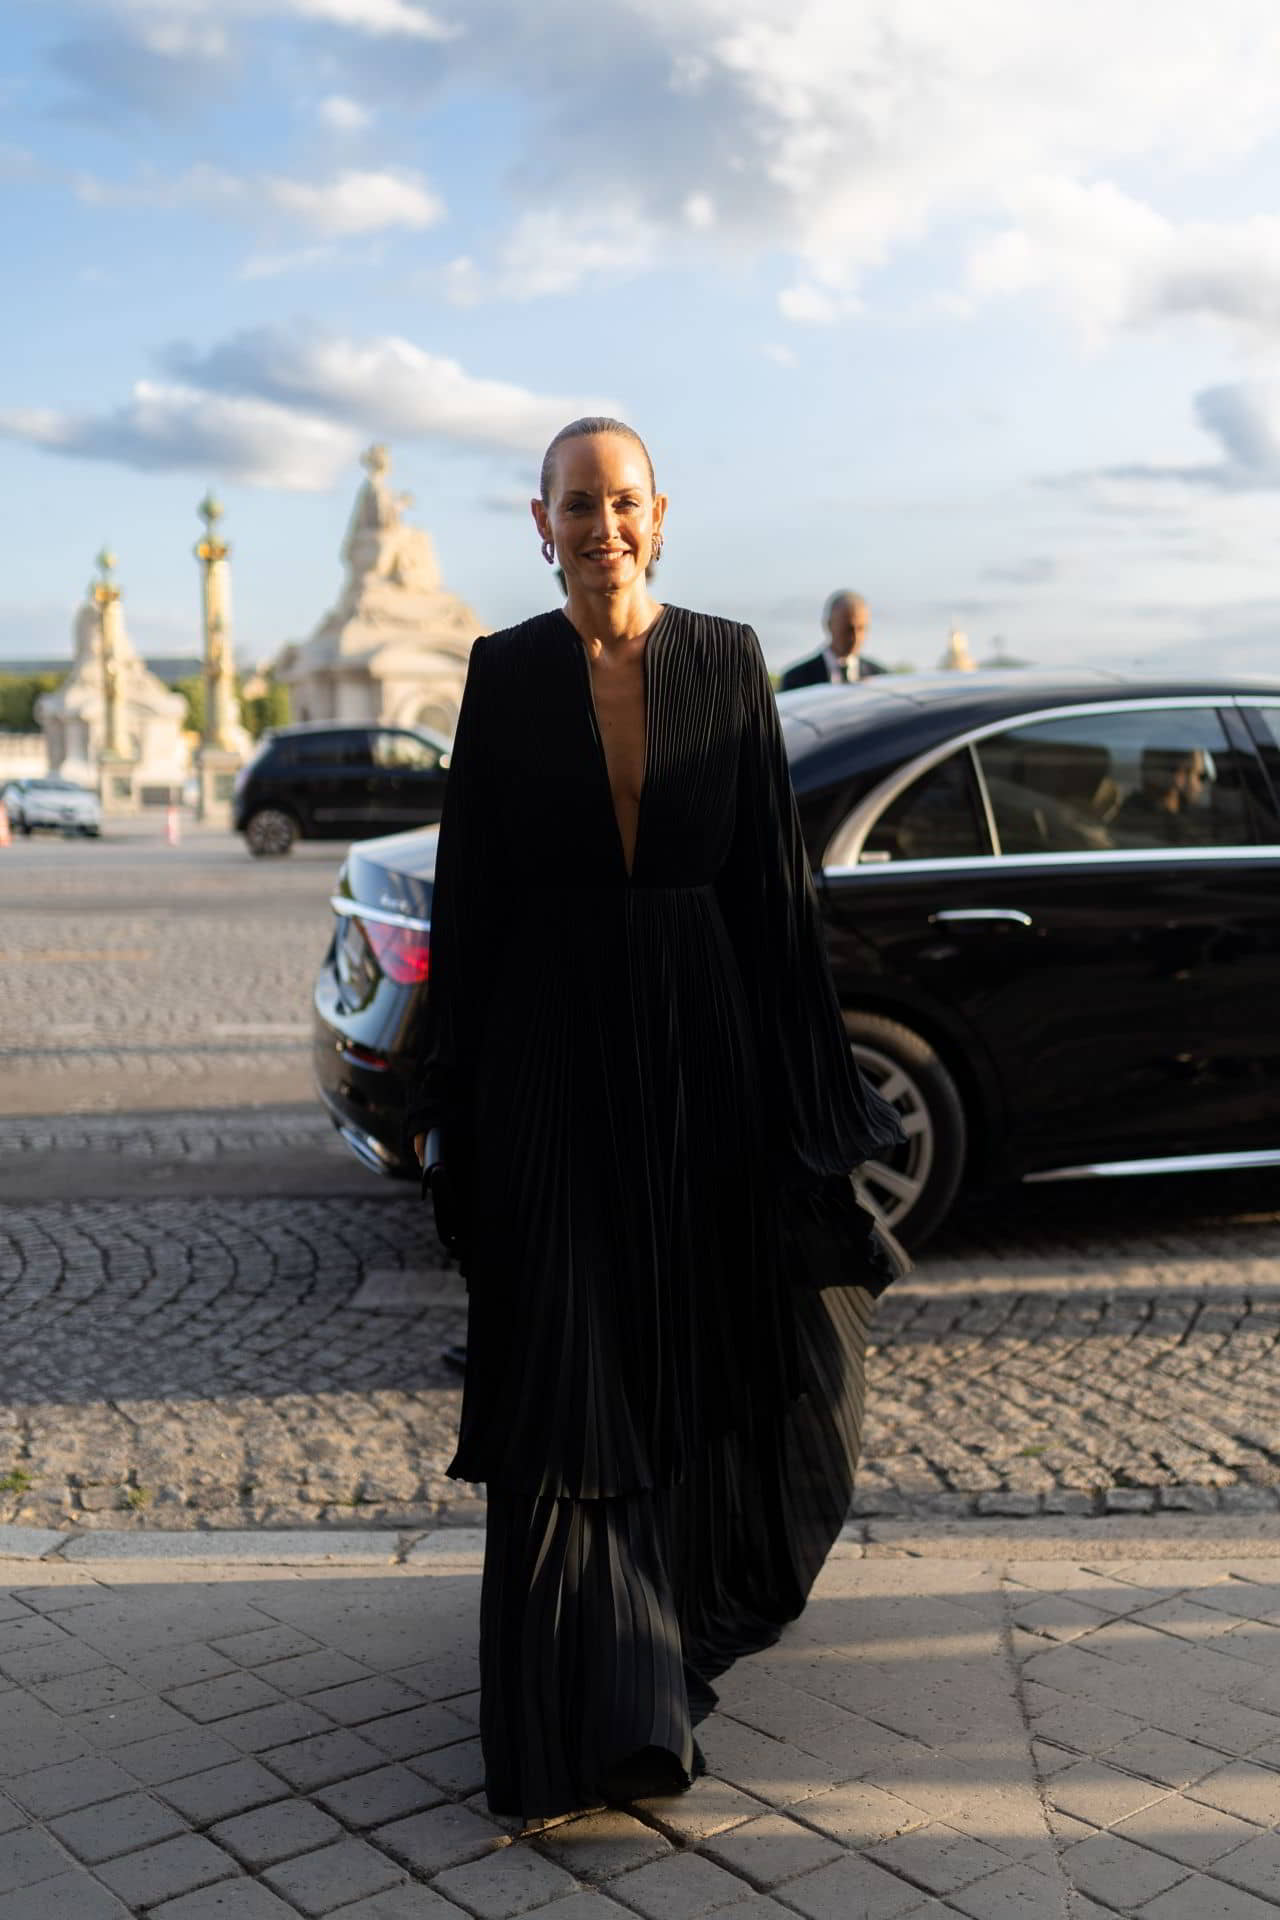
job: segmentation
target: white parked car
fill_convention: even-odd
[[[28,835],[38,827],[95,836],[101,833],[101,806],[95,793],[55,774],[46,777],[13,780],[6,785],[0,797],[6,809],[12,830]]]

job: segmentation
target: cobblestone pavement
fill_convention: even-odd
[[[432,1239],[415,1191],[368,1176],[336,1150],[311,1112],[0,1123],[0,1392],[0,1518],[55,1526],[165,1528],[353,1520],[422,1526],[475,1514],[477,1491],[446,1481],[458,1392],[438,1353],[464,1332],[464,1290]],[[868,1516],[1280,1511],[1280,1447],[1274,1414],[1280,1387],[1280,1219],[1256,1186],[1219,1182],[1191,1189],[1028,1190],[1001,1203],[999,1223],[963,1216],[879,1307],[857,1514]],[[119,1182],[123,1197],[22,1202],[22,1185],[50,1163]],[[157,1198],[123,1190],[157,1156],[189,1160],[187,1193]],[[241,1191],[211,1195],[202,1190],[214,1170],[239,1164]],[[264,1193],[252,1181],[268,1142],[285,1149]],[[289,1167],[296,1162],[321,1190],[347,1182],[346,1191],[291,1192]]]
[[[102,843],[34,837],[1,850],[5,912],[0,934],[0,972],[6,985],[0,1012],[0,1069],[4,1111],[38,1113],[306,1098],[310,1091],[308,1048],[311,985],[333,923],[326,901],[344,851],[340,844],[308,843],[284,861],[254,861],[229,831],[189,826],[179,848],[166,847],[159,823],[146,816],[114,826]]]
[[[29,1563],[0,1560],[0,1920],[285,1920],[334,1914],[338,1920],[700,1920],[1195,1920],[1268,1920],[1280,1910],[1280,1534],[1254,1558],[1199,1558],[1157,1539],[1084,1557],[899,1555],[852,1541],[836,1545],[805,1613],[772,1648],[732,1669],[699,1736],[708,1770],[687,1795],[586,1812],[524,1834],[488,1810],[477,1730],[479,1535],[440,1530],[405,1548],[388,1535],[332,1535],[333,1563],[250,1564],[264,1536],[220,1536],[240,1564],[197,1564],[194,1538],[146,1541],[148,1559],[120,1561],[122,1541],[99,1535],[47,1560],[45,1540],[0,1542]]]

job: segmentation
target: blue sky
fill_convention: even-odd
[[[549,603],[550,586],[526,507],[543,443],[565,418],[608,404],[644,432],[671,500],[661,592],[753,621],[776,662],[811,648],[827,591],[852,585],[872,601],[874,654],[929,666],[957,623],[983,656],[997,636],[1019,657],[1280,672],[1280,18],[1272,0],[1078,0],[1067,10],[999,0],[548,0],[47,0],[8,17],[0,60],[0,186],[7,293],[0,307],[0,485],[5,503],[0,658],[69,651],[70,620],[103,540],[116,548],[131,633],[147,652],[197,647],[196,503],[212,481],[228,508],[239,658],[254,663],[310,630],[337,593],[341,536],[368,440],[385,439],[452,585],[492,627]]]

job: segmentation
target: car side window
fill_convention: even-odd
[[[1092,714],[1087,708],[1068,718],[1031,722],[978,742],[976,749],[1002,854],[1044,854],[1252,844],[1254,837],[1240,754],[1231,746],[1218,713],[1211,708],[1170,707]]]
[[[428,773],[438,769],[440,755],[430,744],[418,736],[407,732],[386,731],[375,734],[373,738],[373,755],[375,766],[389,770]]]
[[[866,836],[859,858],[864,865],[909,860],[960,858],[990,855],[992,850],[969,752],[964,748],[922,774],[883,811]]]

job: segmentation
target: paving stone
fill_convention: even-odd
[[[752,1792],[757,1797],[776,1806],[786,1806],[828,1789],[839,1780],[839,1772],[831,1763],[722,1715],[714,1715],[699,1732],[708,1769],[713,1775]]]
[[[1103,1904],[1125,1914],[1135,1913],[1141,1906],[1187,1877],[1187,1868],[1108,1832],[1099,1832],[1067,1848],[1060,1861],[1070,1883]]]
[[[867,1850],[872,1859],[933,1892],[945,1895],[1008,1866],[1004,1855],[980,1840],[937,1821],[871,1845]]]
[[[148,1793],[131,1792],[101,1804],[88,1806],[48,1822],[53,1835],[80,1860],[91,1864],[142,1848],[187,1831],[185,1821],[170,1807]]]
[[[394,1763],[317,1791],[314,1798],[349,1826],[363,1829],[383,1824],[419,1811],[425,1811],[441,1803],[443,1796],[416,1771]]]
[[[202,1642],[157,1649],[153,1652],[137,1652],[130,1655],[129,1670],[146,1682],[154,1692],[165,1693],[234,1671],[235,1663]]]
[[[282,1694],[299,1697],[341,1685],[374,1677],[366,1666],[335,1649],[322,1647],[316,1651],[258,1666],[259,1676]]]
[[[1067,1892],[1055,1865],[1052,1878],[1023,1862],[1018,1862],[980,1880],[968,1887],[950,1891],[947,1896],[948,1906],[976,1920],[1065,1920]]]
[[[1164,1787],[1096,1761],[1085,1761],[1055,1775],[1046,1785],[1046,1797],[1051,1805],[1097,1827],[1106,1827],[1164,1798],[1167,1791]]]
[[[114,1666],[100,1664],[86,1670],[32,1686],[31,1691],[56,1712],[67,1717],[149,1696],[149,1688],[133,1674]]]
[[[687,1792],[677,1796],[648,1799],[637,1803],[637,1810],[682,1844],[696,1845],[762,1814],[767,1810],[760,1801],[723,1782],[705,1776],[695,1781]]]
[[[12,1779],[7,1784],[8,1794],[31,1814],[40,1819],[70,1812],[127,1792],[134,1786],[133,1777],[110,1760],[93,1754]]]
[[[109,1890],[83,1870],[76,1869],[41,1881],[37,1888],[24,1888],[0,1896],[0,1920],[130,1920],[128,1910]]]
[[[1213,1868],[1214,1876],[1273,1900],[1280,1906],[1280,1834],[1268,1832],[1259,1835],[1215,1862]]]
[[[167,1902],[152,1909],[148,1920],[297,1920],[297,1911],[260,1883],[244,1878],[225,1881]]]
[[[306,1916],[321,1916],[361,1898],[384,1890],[404,1878],[402,1869],[363,1840],[348,1836],[335,1843],[267,1869],[261,1877]]]
[[[405,1759],[470,1737],[474,1730],[473,1724],[443,1703],[432,1703],[404,1712],[358,1724],[356,1732],[380,1749],[381,1753],[396,1759]]]
[[[20,1685],[28,1687],[110,1664],[100,1650],[89,1646],[65,1634],[61,1639],[46,1640],[36,1645],[12,1651],[0,1657],[0,1674]]]
[[[481,1920],[502,1920],[548,1904],[553,1899],[576,1890],[573,1876],[526,1844],[516,1844],[439,1874],[432,1889]]]
[[[96,1870],[99,1876],[132,1910],[140,1911],[183,1893],[200,1888],[236,1872],[235,1863],[221,1850],[200,1835],[187,1834],[100,1864]]]
[[[466,1808],[452,1805],[444,1805],[382,1826],[371,1836],[379,1845],[416,1872],[431,1875],[478,1858],[505,1840],[497,1826]]]
[[[1116,1743],[1107,1753],[1108,1764],[1140,1774],[1172,1788],[1184,1788],[1221,1768],[1224,1756],[1210,1748],[1153,1730],[1147,1730]]]
[[[801,1810],[804,1821],[846,1846],[861,1848],[906,1830],[926,1824],[928,1816],[918,1807],[869,1783],[859,1782],[844,1785],[831,1792],[805,1801]]]
[[[1256,1837],[1257,1827],[1226,1812],[1179,1795],[1172,1795],[1115,1824],[1113,1831],[1146,1847],[1168,1855],[1190,1867],[1208,1868],[1222,1855]],[[1276,1792],[1276,1813],[1280,1818],[1280,1791]]]
[[[685,1851],[665,1858],[621,1876],[611,1884],[611,1895],[650,1920],[690,1920],[740,1901],[750,1888],[740,1879],[695,1852]]]
[[[320,1644],[304,1633],[292,1627],[276,1625],[252,1630],[228,1637],[220,1637],[211,1641],[214,1651],[225,1655],[241,1666],[253,1668],[300,1655],[321,1651]]]
[[[580,1891],[539,1910],[541,1920],[628,1920],[629,1911],[603,1893]]]
[[[19,1888],[26,1888],[65,1871],[72,1863],[63,1849],[49,1836],[38,1829],[27,1828],[14,1831],[0,1837],[0,1893],[7,1893]]]
[[[341,1920],[457,1920],[461,1911],[439,1895],[420,1885],[405,1883],[342,1910]],[[590,1916],[584,1914],[580,1920],[590,1920]]]
[[[842,1851],[833,1841],[781,1813],[765,1814],[708,1840],[704,1850],[720,1865],[759,1888],[770,1888],[828,1863]]]
[[[1257,1766],[1247,1762],[1236,1762],[1196,1781],[1187,1797],[1233,1814],[1264,1827],[1280,1825],[1280,1777],[1274,1770]]]
[[[67,1724],[85,1742],[99,1749],[108,1751],[169,1735],[180,1735],[191,1730],[191,1723],[166,1702],[158,1698],[147,1696],[82,1714]]]
[[[209,1831],[209,1837],[252,1871],[275,1864],[295,1854],[326,1845],[342,1835],[338,1823],[322,1810],[305,1800],[292,1799],[277,1802],[223,1821]]]
[[[1139,1920],[1273,1920],[1278,1907],[1275,1903],[1202,1875],[1197,1875],[1145,1905],[1140,1911]]]
[[[787,1883],[785,1890],[786,1903],[811,1920],[893,1920],[903,1920],[919,1910],[927,1896],[868,1859],[848,1854],[829,1865]]]
[[[306,1695],[306,1704],[340,1724],[351,1726],[380,1715],[396,1713],[422,1704],[420,1695],[399,1681],[383,1675],[375,1675]]]
[[[0,1794],[0,1835],[26,1824],[26,1815],[5,1795]]]
[[[193,1822],[202,1825],[284,1797],[289,1791],[282,1781],[254,1760],[238,1759],[224,1765],[171,1782],[160,1783],[156,1788],[162,1797]]]
[[[302,1701],[286,1700],[277,1704],[253,1709],[218,1722],[216,1728],[218,1734],[242,1752],[257,1753],[331,1730],[332,1722]]]
[[[320,1733],[287,1745],[270,1749],[262,1754],[263,1762],[301,1792],[308,1792],[382,1765],[384,1755],[349,1729]]]
[[[188,1729],[117,1748],[114,1756],[119,1765],[146,1784],[158,1786],[239,1758],[234,1748],[212,1731],[201,1728]]]
[[[484,1787],[485,1769],[480,1740],[474,1738],[413,1758],[409,1764],[429,1782],[455,1797],[464,1797]]]
[[[258,1674],[237,1670],[217,1677],[170,1689],[166,1696],[173,1707],[199,1723],[215,1722],[281,1702],[282,1695]]]

